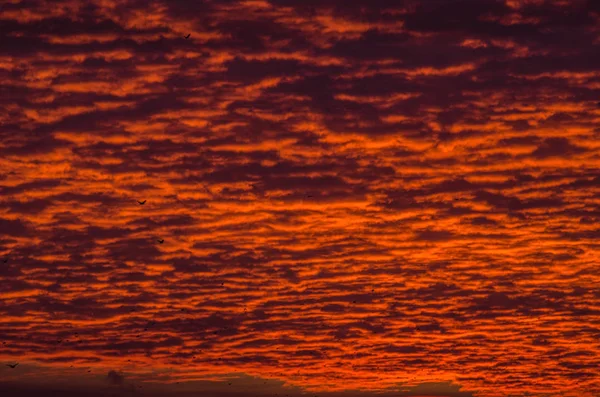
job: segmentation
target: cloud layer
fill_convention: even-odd
[[[61,388],[89,373],[88,390],[114,389],[114,393],[146,393],[143,384],[181,396],[200,390],[221,394],[234,393],[360,396],[379,391],[404,396],[593,396],[600,393],[600,304],[598,258],[600,178],[600,6],[594,1],[406,1],[276,0],[220,1],[12,0],[0,5],[0,256],[0,360],[21,366],[0,369],[0,378],[24,394],[34,373],[43,389],[61,374]]]

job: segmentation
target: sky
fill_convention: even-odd
[[[0,392],[3,396],[296,397],[592,397],[600,395],[600,254],[600,1],[488,0],[249,0],[245,1],[121,0],[0,0]]]

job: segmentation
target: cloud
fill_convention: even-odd
[[[258,1],[65,1],[25,0],[3,4],[0,31],[0,251],[0,360],[22,363],[16,370],[0,368],[15,395],[61,393],[177,395],[206,395],[431,396],[541,396],[551,390],[566,397],[590,397],[600,392],[594,382],[598,271],[593,262],[599,231],[598,181],[598,7],[595,2],[505,1],[278,0]]]

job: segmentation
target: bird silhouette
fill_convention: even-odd
[[[136,201],[141,205],[144,205],[145,204],[147,200],[139,201],[140,200]]]
[[[149,322],[144,329],[144,331],[145,331],[149,330],[147,329],[155,325],[156,324],[153,320],[152,322]]]
[[[17,367],[19,364],[20,363],[15,363],[17,364],[6,364],[7,366],[13,369]]]
[[[3,261],[3,263],[7,263],[8,259],[9,258],[5,258]]]
[[[160,244],[164,243],[164,239],[159,239],[157,240]]]
[[[189,35],[185,36],[185,39],[188,39],[189,38],[191,34],[187,34]]]

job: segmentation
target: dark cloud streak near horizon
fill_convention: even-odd
[[[598,258],[600,110],[600,3],[594,1],[356,0],[140,1],[9,0],[0,5],[0,254],[8,262],[0,264],[0,359],[18,368],[0,367],[0,387],[17,396],[32,393],[119,393],[189,395],[199,392],[217,395],[317,395],[321,397],[363,397],[381,392],[396,396],[540,396],[591,397],[600,393],[600,304]]]

